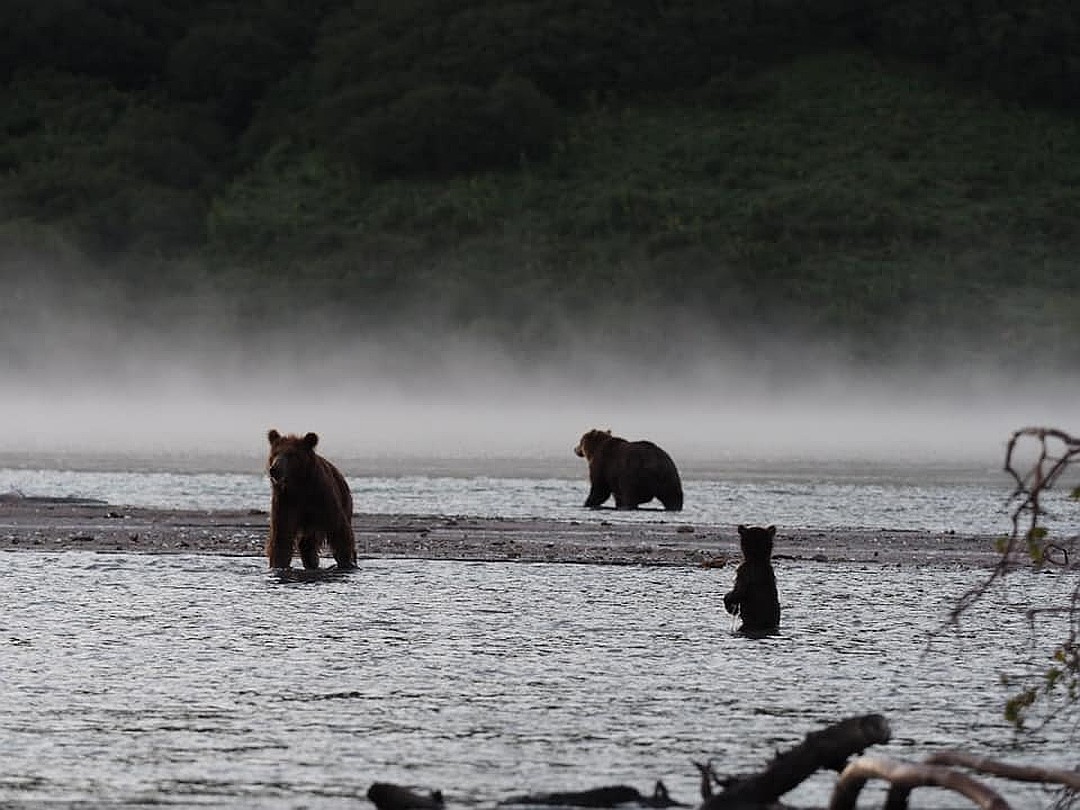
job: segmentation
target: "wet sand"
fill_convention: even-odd
[[[411,515],[360,514],[353,517],[360,558],[401,558],[671,566],[722,566],[740,561],[735,526],[692,523],[659,511],[655,521],[625,523],[613,512],[583,510],[582,520],[510,519]],[[59,499],[0,498],[0,551],[64,552],[74,550],[109,553],[188,554],[192,553],[237,556],[262,556],[269,521],[266,511],[193,511],[120,507],[95,501],[85,502]],[[855,561],[888,565],[989,567],[997,560],[991,536],[892,530],[828,530],[778,526],[774,560],[803,560],[823,563]]]

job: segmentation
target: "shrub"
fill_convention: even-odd
[[[409,91],[390,104],[365,116],[348,130],[344,147],[356,163],[378,174],[446,174],[514,166],[523,158],[538,158],[546,155],[560,128],[560,117],[555,105],[526,80],[510,76],[499,81],[487,92],[471,86],[433,84]]]

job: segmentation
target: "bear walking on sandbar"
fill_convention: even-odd
[[[356,567],[356,551],[352,522],[353,506],[351,493],[343,476],[333,464],[313,451],[319,440],[317,434],[310,432],[302,437],[294,435],[284,436],[272,428],[267,434],[270,445],[267,471],[271,481],[272,495],[269,536],[265,547],[270,568],[285,569],[290,568],[295,544],[305,569],[319,569],[319,551],[324,539],[331,549],[339,569],[351,569]]]
[[[744,561],[737,567],[734,588],[724,596],[724,606],[727,612],[741,617],[742,624],[738,631],[745,635],[766,635],[778,630],[780,622],[780,607],[775,575],[771,562],[775,525],[764,528],[739,525],[738,532]]]
[[[614,495],[616,509],[631,510],[655,498],[669,511],[680,511],[683,506],[683,492],[679,473],[671,457],[662,449],[650,441],[630,441],[612,435],[610,430],[593,429],[585,433],[573,451],[576,455],[585,459],[589,466],[590,490],[584,506],[590,508],[600,507],[610,496]]]

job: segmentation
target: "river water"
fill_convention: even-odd
[[[781,635],[756,642],[737,636],[719,601],[733,574],[725,570],[366,559],[353,574],[284,580],[266,572],[262,559],[73,553],[6,553],[0,569],[0,806],[201,806],[315,808],[370,806],[363,794],[377,780],[444,790],[451,806],[490,806],[509,795],[626,783],[648,792],[660,777],[677,800],[697,802],[698,782],[691,760],[712,759],[720,773],[753,771],[808,732],[849,715],[878,711],[889,717],[895,737],[878,752],[914,760],[950,745],[1017,761],[1074,767],[1076,739],[1053,727],[1017,740],[1003,720],[1001,675],[1040,667],[1050,653],[1029,634],[1022,610],[1075,586],[1075,572],[1017,572],[957,630],[932,637],[956,597],[976,582],[979,573],[944,567],[833,566],[789,559],[776,561],[784,616]],[[680,522],[770,522],[791,527],[849,526],[999,532],[1007,530],[1007,480],[990,470],[897,469],[889,471],[822,466],[816,470],[704,470],[686,477],[688,507]],[[470,470],[348,472],[358,511],[583,518],[584,480],[539,466],[523,476],[478,463]],[[98,498],[117,504],[196,508],[266,508],[268,485],[258,470],[172,470],[111,463],[82,469],[11,464],[0,470],[0,492]],[[824,805],[836,777],[819,773],[786,798],[794,805]],[[1052,805],[1040,788],[1001,787],[1017,808]],[[914,793],[918,807],[963,807],[947,794],[927,789]],[[603,519],[656,520],[664,515],[605,513]],[[881,787],[869,786],[864,806],[880,806]]]
[[[661,777],[676,798],[694,803],[698,784],[690,760],[712,758],[723,774],[752,770],[808,732],[849,714],[880,711],[890,719],[895,737],[878,752],[915,759],[946,745],[1063,767],[1075,765],[1074,747],[1065,735],[1041,734],[1016,750],[1002,716],[999,674],[1040,656],[1009,600],[1042,599],[1063,585],[1056,575],[1017,574],[1008,591],[973,615],[958,631],[930,638],[952,599],[975,581],[970,571],[931,569],[893,571],[866,565],[843,571],[789,560],[777,563],[785,617],[782,635],[757,641],[736,636],[719,603],[731,572],[687,569],[392,560],[366,562],[354,573],[305,581],[278,579],[258,559],[70,553],[5,555],[0,603],[0,642],[4,647],[0,709],[0,806],[13,807],[50,803],[328,808],[363,806],[371,782],[386,781],[441,788],[452,805],[489,805],[512,794],[628,783],[646,792]],[[824,804],[835,777],[819,773],[787,798],[795,804]],[[1038,791],[1008,788],[1018,807],[1045,799]],[[918,806],[945,807],[959,804],[924,789]]]

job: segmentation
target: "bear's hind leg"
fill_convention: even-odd
[[[350,522],[340,527],[336,530],[328,533],[327,540],[335,559],[338,568],[342,570],[349,570],[355,568],[357,564],[357,557],[354,533]]]
[[[681,511],[683,507],[683,497],[681,492],[668,492],[659,498],[666,511]]]

